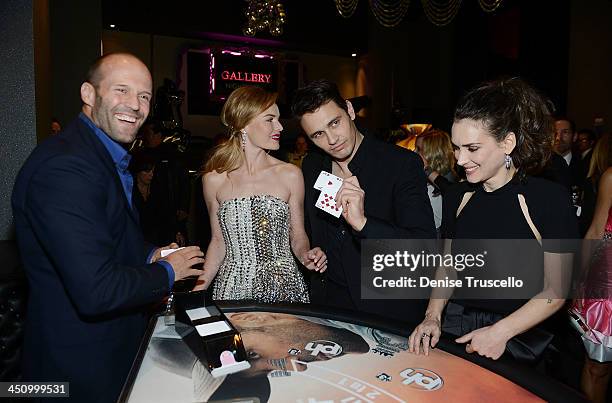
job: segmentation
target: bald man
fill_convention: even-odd
[[[131,198],[133,182],[128,170],[129,156],[122,145],[133,141],[138,130],[148,116],[152,94],[152,79],[147,67],[137,58],[128,54],[111,54],[99,58],[91,67],[81,88],[82,112],[62,132],[37,146],[26,161],[17,178],[12,199],[18,243],[30,286],[25,342],[23,352],[23,381],[70,381],[70,402],[116,402],[134,359],[146,325],[145,313],[151,304],[162,301],[175,281],[201,272],[191,267],[203,262],[203,254],[198,247],[188,247],[161,259],[161,248],[145,244]]]

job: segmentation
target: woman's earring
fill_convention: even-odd
[[[505,167],[508,171],[511,167],[512,161],[512,159],[507,153],[505,156]]]
[[[246,134],[247,136],[245,129],[241,130],[241,138],[242,150],[245,151],[246,143]]]

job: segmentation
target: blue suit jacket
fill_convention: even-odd
[[[97,402],[114,402],[118,396],[136,354],[145,326],[147,304],[161,300],[168,292],[168,273],[160,264],[145,264],[152,245],[145,245],[137,219],[137,213],[130,208],[110,154],[91,130],[80,119],[76,119],[59,135],[51,138],[36,147],[20,171],[13,192],[12,203],[18,241],[30,288],[23,361],[24,381],[70,381],[70,401]]]

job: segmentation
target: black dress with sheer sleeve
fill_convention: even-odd
[[[498,272],[524,279],[527,292],[532,296],[542,290],[544,252],[558,253],[572,252],[570,244],[564,240],[579,238],[577,221],[568,191],[562,186],[545,179],[527,176],[521,179],[516,175],[512,180],[495,191],[487,192],[481,184],[459,183],[448,189],[443,200],[443,216],[441,233],[444,238],[451,239],[453,253],[460,253],[467,243],[473,249],[475,244],[481,243],[488,248],[485,270]],[[524,305],[529,298],[523,293],[517,296],[501,288],[494,298],[480,299],[470,298],[471,293],[456,289],[448,305],[442,329],[452,334],[462,335],[472,330],[493,324]],[[536,328],[508,342],[507,349],[516,351],[518,339],[531,337],[541,329]],[[542,351],[553,336],[518,344],[540,345]],[[524,358],[533,352],[510,351],[515,358]],[[461,272],[459,278],[468,274]]]

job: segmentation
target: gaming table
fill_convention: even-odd
[[[392,323],[369,316],[308,305],[275,305],[219,304],[224,313],[241,333],[251,366],[248,370],[214,379],[171,326],[167,326],[163,316],[154,316],[118,402],[294,402],[298,403],[375,402],[543,402],[584,402],[584,398],[577,392],[531,369],[504,357],[496,361],[465,353],[464,346],[458,345],[450,338],[442,338],[438,346],[427,357],[406,352],[408,331]]]

